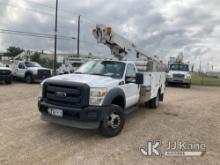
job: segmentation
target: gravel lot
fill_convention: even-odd
[[[189,164],[198,165],[202,164],[217,165],[220,161],[220,88],[214,87],[208,87],[194,86],[190,89],[171,87],[167,88],[164,102],[160,106],[157,110],[152,110],[141,107],[136,111],[127,116],[125,126],[122,132],[119,136],[112,138],[105,138],[98,135],[96,131],[83,130],[65,127],[53,124],[46,123],[40,120],[40,114],[37,108],[37,97],[39,90],[39,84],[35,84],[29,85],[21,83],[14,83],[11,85],[0,84],[0,165],[9,164],[60,164],[75,164],[91,164],[114,165],[129,165],[127,164],[138,165],[145,164],[152,165]],[[173,141],[177,140],[195,143],[206,143],[206,152],[204,156],[200,157],[146,157],[140,153],[139,147],[144,145],[147,140],[157,140],[160,139],[164,145],[170,140]]]

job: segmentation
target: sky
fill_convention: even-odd
[[[110,51],[106,46],[97,44],[92,35],[92,29],[97,24],[103,24],[112,27],[114,31],[120,34],[134,43],[148,55],[157,55],[166,62],[170,56],[175,56],[183,51],[185,61],[195,66],[195,69],[198,69],[201,62],[203,70],[211,70],[211,65],[215,70],[220,71],[220,46],[218,45],[220,41],[220,12],[219,8],[220,4],[219,0],[162,0],[113,0],[109,1],[103,0],[82,0],[78,1],[68,0],[59,0],[58,21],[58,35],[62,35],[70,37],[77,37],[77,21],[78,15],[81,15],[80,51],[84,53],[90,53],[104,55],[109,55]],[[55,0],[0,0],[0,29],[5,29],[32,32],[39,33],[54,34],[54,14]],[[53,39],[31,37],[0,33],[0,52],[4,52],[8,46],[17,46],[29,50],[42,50],[53,53],[54,41]],[[76,52],[76,40],[58,40],[58,52],[67,53],[71,53]]]

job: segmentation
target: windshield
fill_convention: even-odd
[[[25,66],[28,67],[41,67],[41,65],[36,62],[25,62]]]
[[[189,71],[189,68],[187,64],[171,64],[170,66],[170,70],[179,71]]]
[[[107,76],[115,78],[122,78],[124,72],[125,66],[125,64],[121,62],[111,61],[90,61],[81,66],[75,73],[86,74],[94,75]]]
[[[81,63],[72,63],[72,66],[75,67],[79,67],[83,64]]]

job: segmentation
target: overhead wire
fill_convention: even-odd
[[[50,34],[41,33],[27,32],[15,30],[1,29],[0,28],[0,33],[5,34],[11,34],[25,36],[37,37],[44,38],[54,38],[54,35]],[[58,35],[57,38],[60,39],[67,40],[71,40],[76,39],[76,37],[66,36],[62,35]]]

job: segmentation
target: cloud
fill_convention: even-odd
[[[91,52],[95,54],[110,54],[109,49],[102,45],[97,44],[92,35],[91,30],[97,22],[112,26],[114,30],[132,41],[149,55],[158,54],[163,60],[168,60],[170,56],[176,55],[181,51],[184,53],[186,61],[191,61],[198,69],[200,61],[205,65],[210,62],[210,65],[214,65],[216,70],[220,70],[219,59],[220,48],[218,44],[220,41],[220,11],[218,7],[220,4],[220,0],[212,0],[208,4],[206,0],[157,0],[153,1],[147,0],[114,0],[110,1],[100,0],[84,0],[78,1],[60,0],[59,5],[58,34],[68,36],[77,36],[77,15],[81,13],[81,39],[80,50],[86,53]],[[54,28],[54,10],[50,8],[44,7],[31,2],[39,3],[55,7],[54,1],[48,0],[9,0],[6,5],[0,5],[0,28],[14,29],[22,31],[26,31],[53,34]],[[49,39],[36,38],[16,36],[12,35],[0,34],[0,51],[2,51],[11,45],[19,46],[28,49],[53,51],[53,40]],[[67,41],[59,40],[58,45],[59,52],[67,52],[71,53],[76,51],[76,40]],[[35,11],[42,11],[50,14],[41,14]],[[14,8],[10,6],[12,4],[20,8]],[[24,9],[27,8],[32,10]]]

